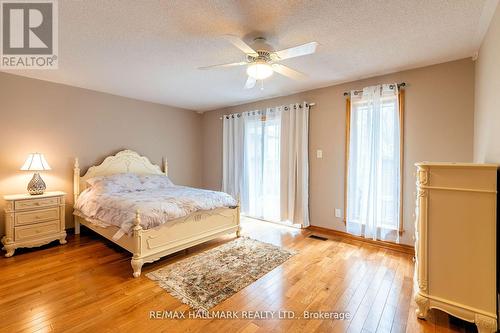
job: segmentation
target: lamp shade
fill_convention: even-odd
[[[257,80],[263,80],[271,76],[274,72],[272,68],[269,64],[265,63],[256,63],[249,65],[247,69],[247,74],[251,77]]]
[[[29,154],[25,162],[21,168],[20,170],[25,171],[40,171],[51,170],[51,169],[46,160],[43,154],[39,153],[31,153],[33,154]]]

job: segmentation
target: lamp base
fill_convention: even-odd
[[[40,176],[39,173],[35,173],[33,177],[29,183],[27,187],[29,194],[34,195],[40,195],[44,193],[46,189],[46,185]]]

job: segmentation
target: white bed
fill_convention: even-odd
[[[141,226],[141,213],[137,209],[131,230],[128,234],[122,231],[119,226],[99,223],[93,219],[87,218],[78,211],[75,211],[75,233],[79,234],[81,224],[94,231],[132,253],[131,263],[134,277],[139,277],[143,264],[155,261],[167,255],[213,239],[225,234],[235,232],[238,237],[240,230],[239,212],[239,205],[232,207],[222,207],[214,209],[195,211],[185,216],[174,219],[150,229],[146,229]],[[84,176],[80,176],[78,159],[75,160],[74,173],[74,202],[76,203],[81,193],[88,187],[87,180],[99,176],[107,176],[124,173],[131,173],[141,175],[168,175],[168,170],[166,160],[164,160],[164,171],[158,166],[151,163],[146,157],[142,157],[134,151],[124,150],[113,156],[107,157],[101,165],[90,167]]]

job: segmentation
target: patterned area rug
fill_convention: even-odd
[[[155,281],[172,295],[196,310],[208,311],[212,307],[231,296],[258,279],[284,262],[297,252],[282,248],[245,237],[241,237],[232,241],[149,273],[146,276]]]

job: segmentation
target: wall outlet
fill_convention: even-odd
[[[321,150],[317,150],[316,154],[318,159],[324,158],[323,157],[323,151]]]
[[[342,210],[338,208],[336,208],[335,211],[335,217],[338,218],[342,218]]]

